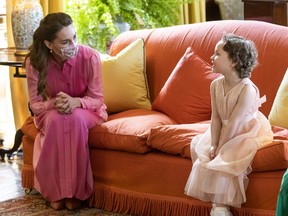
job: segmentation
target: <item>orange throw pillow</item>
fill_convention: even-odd
[[[165,113],[173,119],[179,124],[193,123],[208,120],[210,120],[211,116],[210,84],[214,79],[219,77],[220,75],[211,72],[211,66],[198,56],[191,47],[188,47],[183,57],[179,61],[158,95],[152,105],[152,109]]]

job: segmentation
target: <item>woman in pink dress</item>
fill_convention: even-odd
[[[30,103],[30,107],[34,114],[34,121],[36,126],[40,131],[35,139],[34,148],[33,164],[35,176],[34,177],[34,186],[51,205],[55,209],[61,209],[66,208],[70,209],[79,208],[82,201],[86,200],[92,194],[93,186],[93,178],[90,164],[88,142],[88,132],[90,128],[107,120],[106,106],[103,101],[101,70],[101,63],[99,55],[96,51],[88,47],[76,44],[76,33],[73,27],[71,17],[64,13],[53,13],[47,15],[41,22],[33,37],[33,42],[25,61],[25,66],[26,70]]]
[[[251,172],[251,163],[258,149],[273,141],[273,135],[270,124],[267,119],[258,109],[265,100],[265,97],[260,98],[258,89],[249,78],[253,70],[257,63],[257,51],[253,42],[242,37],[231,34],[225,34],[216,46],[214,55],[211,57],[213,65],[213,72],[224,75],[213,81],[210,88],[212,101],[212,111],[211,126],[205,133],[194,137],[191,143],[191,155],[193,163],[193,167],[185,187],[185,194],[213,204],[211,212],[211,216],[228,216],[232,215],[229,206],[240,207],[246,200],[245,191],[247,187],[248,181],[247,175]]]

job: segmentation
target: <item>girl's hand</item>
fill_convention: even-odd
[[[210,160],[212,160],[217,156],[215,155],[216,147],[215,146],[212,146],[211,145],[209,154]]]

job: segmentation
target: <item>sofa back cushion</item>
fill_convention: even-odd
[[[220,74],[213,73],[210,65],[197,55],[191,47],[188,47],[185,53],[179,61],[158,95],[152,105],[152,109],[165,113],[178,123],[181,124],[193,123],[208,120],[211,118],[210,85],[213,80],[220,76]]]
[[[287,57],[288,49],[288,28],[286,27],[264,22],[247,20],[223,20],[219,21],[214,21],[169,27],[164,28],[140,30],[125,32],[119,35],[113,42],[110,52],[111,55],[115,55],[130,43],[139,37],[145,39],[146,57],[146,69],[150,94],[152,101],[156,98],[171,73],[179,60],[184,54],[187,47],[191,46],[199,56],[207,62],[210,62],[210,58],[213,54],[216,43],[220,40],[224,33],[234,33],[245,37],[255,42],[259,52],[259,65],[252,74],[252,81],[258,86],[261,95],[266,95],[268,101],[259,109],[267,116],[268,116],[277,91],[288,65]]]

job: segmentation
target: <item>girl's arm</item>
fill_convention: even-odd
[[[217,148],[219,143],[222,125],[221,121],[216,105],[216,99],[215,86],[215,82],[212,82],[210,87],[211,101],[212,112],[211,121],[211,142],[210,155],[210,159],[213,159],[215,156],[215,151]]]
[[[254,100],[256,97],[256,93],[257,95],[256,89],[251,85],[245,85],[240,93],[238,101],[235,107],[228,120],[228,124],[227,124],[225,132],[224,131],[222,135],[221,133],[221,142],[225,143],[227,142],[234,137],[234,136],[239,124],[240,124],[244,117],[251,108],[253,105],[255,101]]]

